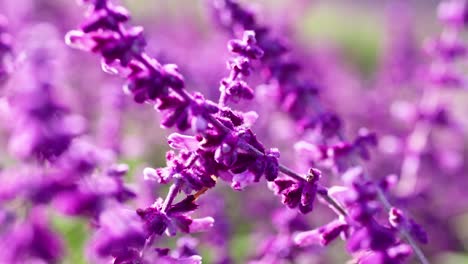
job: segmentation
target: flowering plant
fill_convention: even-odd
[[[454,94],[466,98],[463,64],[465,53],[463,34],[468,6],[463,0],[445,0],[438,5],[437,12],[443,27],[439,37],[427,37],[424,44],[416,44],[410,4],[399,0],[388,6],[389,34],[379,68],[376,64],[368,75],[352,69],[336,48],[322,46],[305,49],[291,32],[292,18],[269,19],[262,23],[261,15],[246,4],[233,0],[214,0],[202,2],[208,27],[196,28],[197,16],[185,18],[193,25],[177,26],[182,21],[160,11],[147,17],[152,23],[134,27],[130,11],[114,0],[82,0],[84,19],[71,3],[47,1],[28,2],[23,10],[17,10],[7,1],[4,6],[6,18],[0,17],[0,81],[2,85],[1,113],[5,149],[4,168],[0,174],[2,263],[60,263],[64,261],[91,263],[343,263],[432,263],[447,258],[446,253],[453,250],[463,258],[463,237],[446,218],[459,219],[467,210],[464,192],[466,126],[456,113],[465,106],[457,104]],[[289,9],[301,16],[307,4],[297,0]],[[224,60],[228,72],[219,69]],[[96,57],[105,75],[97,68]],[[178,12],[185,12],[183,6],[177,6]],[[63,13],[71,18],[63,22]],[[158,113],[154,117],[148,105]]]

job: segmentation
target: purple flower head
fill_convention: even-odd
[[[190,128],[192,124],[190,123],[189,116],[189,104],[177,96],[172,94],[158,101],[155,107],[158,111],[162,111],[162,115],[161,126],[164,128],[168,128],[176,126],[179,131],[184,131]],[[207,122],[201,122],[204,120],[200,119],[199,128],[203,129],[207,127]]]
[[[101,54],[106,64],[109,64],[117,60],[123,66],[127,66],[134,57],[142,55],[146,42],[143,36],[143,29],[140,27],[133,27],[128,30],[124,30],[121,24],[129,20],[128,11],[122,7],[115,7],[107,3],[107,1],[98,1],[93,3],[95,7],[92,14],[87,21],[82,27],[81,31],[70,31],[65,38],[68,45],[81,49]]]
[[[395,244],[397,240],[397,233],[393,230],[389,228],[382,226],[375,222],[371,222],[371,223],[353,232],[347,242],[347,249],[351,252],[355,252],[361,250],[365,250],[370,249],[374,251],[380,251],[385,250]]]
[[[393,263],[391,262],[384,262],[389,258],[388,251],[400,244],[397,229],[379,224],[375,219],[376,213],[381,209],[376,200],[378,195],[376,185],[364,178],[364,170],[360,167],[355,167],[347,170],[343,176],[343,180],[349,187],[342,187],[331,188],[329,193],[334,197],[343,202],[346,207],[348,214],[346,220],[351,229],[347,241],[347,249],[355,255],[359,256],[362,252],[371,252],[365,257],[371,259],[376,258],[375,261],[382,259],[383,263]],[[393,212],[390,222],[401,222],[401,218],[397,210],[392,210]],[[399,255],[395,253],[395,260],[404,255]],[[404,254],[405,257],[409,254]]]
[[[279,171],[279,163],[278,159],[280,154],[279,153],[278,149],[271,149],[267,151],[267,155],[263,158],[264,167],[264,171],[265,179],[268,181],[273,181],[278,177]],[[258,169],[258,166],[254,167]]]
[[[249,76],[252,70],[252,60],[259,59],[263,54],[262,49],[256,44],[255,33],[254,31],[245,31],[242,40],[235,39],[230,41],[228,44],[228,49],[237,56],[228,61],[227,65],[231,72],[229,77],[222,80],[220,84],[220,90],[221,94],[220,101],[220,105],[225,104],[229,100],[237,102],[241,99],[252,100],[254,95],[253,91],[244,81],[240,80],[241,76]]]
[[[181,74],[179,73],[176,65],[172,64],[161,65],[155,60],[147,58],[146,62],[146,66],[140,62],[136,62],[134,61],[129,64],[129,68],[130,72],[127,77],[129,80],[127,84],[124,88],[124,90],[133,95],[134,99],[137,103],[142,103],[146,101],[154,101],[158,98],[160,100],[158,109],[161,110],[176,107],[172,101],[173,100],[169,92],[169,87],[176,89],[180,89],[184,87],[184,80]],[[149,64],[152,68],[147,68]]]
[[[237,161],[232,167],[231,171],[234,175],[232,181],[232,187],[237,190],[241,190],[247,186],[255,182],[258,182],[263,174],[268,182],[274,181],[277,177],[279,173],[279,164],[278,160],[279,156],[279,151],[276,149],[270,149],[262,156],[256,157],[250,154],[239,154]],[[250,138],[249,134],[244,134],[240,137],[245,137],[246,135]]]
[[[174,176],[181,173],[185,168],[184,164],[189,158],[190,154],[186,152],[181,152],[179,156],[173,151],[168,151],[166,154],[167,167],[155,169],[151,168],[145,168],[143,172],[144,178],[146,180],[152,180],[161,183],[165,184],[171,181]]]
[[[133,95],[134,99],[137,103],[142,103],[148,100],[155,100],[160,97],[167,96],[168,92],[168,88],[165,84],[163,79],[162,70],[158,71],[159,70],[152,71],[148,70],[145,66],[140,63],[136,62],[132,62],[129,66],[130,72],[128,76],[129,81],[124,88],[126,92]],[[152,59],[149,63],[153,64],[154,68],[158,69],[157,65]]]
[[[228,60],[227,65],[227,69],[231,70],[231,75],[229,79],[225,79],[220,83],[223,85],[231,80],[236,78],[240,75],[244,76],[248,76],[251,74],[252,68],[252,63],[250,59],[245,57],[239,56]]]
[[[146,45],[143,35],[143,29],[140,27],[133,27],[122,35],[122,36],[115,32],[109,31],[95,31],[87,33],[80,31],[71,31],[67,34],[66,39],[67,44],[76,48],[102,54],[105,64],[110,64],[115,61],[118,60],[122,66],[127,66],[134,57],[140,55]]]
[[[255,136],[250,130],[243,128],[239,128],[237,132],[225,133],[220,133],[215,130],[207,130],[204,140],[201,136],[194,137],[172,134],[169,138],[169,142],[172,147],[181,150],[177,156],[174,152],[169,152],[167,157],[168,163],[168,167],[156,170],[146,169],[144,174],[147,179],[153,179],[159,182],[166,183],[174,177],[185,182],[187,188],[183,189],[188,193],[193,189],[198,191],[205,187],[209,188],[213,187],[215,182],[213,176],[218,176],[228,181],[232,181],[233,188],[237,189],[241,189],[253,182],[258,182],[263,174],[269,182],[273,180],[278,176],[279,168],[278,160],[279,154],[278,150],[274,149],[269,150],[263,155],[258,156],[248,152],[244,145],[249,144],[256,146],[264,152],[263,146],[256,140]],[[225,123],[230,127],[233,123]],[[240,117],[238,123],[243,122]]]
[[[174,151],[169,151],[166,156],[167,163],[167,167],[155,169],[149,168],[145,168],[144,172],[143,172],[145,180],[150,180],[165,184],[169,182],[173,179],[183,182],[185,192],[190,194],[192,190],[198,191],[204,188],[211,188],[216,184],[215,177],[211,176],[216,174],[218,167],[213,159],[213,155],[205,156],[207,153],[202,152],[203,156],[198,156],[192,152],[182,151],[177,155]]]
[[[213,102],[204,99],[204,97],[199,93],[195,93],[190,103],[174,93],[171,95],[161,99],[155,106],[156,109],[160,111],[164,111],[161,123],[162,127],[168,128],[176,125],[179,130],[182,131],[186,130],[191,127],[195,133],[204,133],[208,128],[208,124],[207,116],[218,112],[218,107]]]
[[[213,218],[209,217],[193,219],[186,215],[198,207],[198,205],[194,203],[195,199],[194,195],[190,195],[180,202],[172,206],[165,211],[162,210],[162,199],[158,199],[152,206],[145,209],[138,209],[137,213],[145,223],[145,229],[148,235],[156,234],[161,236],[165,231],[168,236],[174,236],[178,230],[186,233],[190,233],[204,231],[212,226],[214,222]]]
[[[318,188],[317,184],[322,174],[317,169],[311,169],[307,177],[307,181],[303,182],[300,182],[287,179],[278,179],[273,182],[272,186],[274,193],[282,196],[282,202],[290,208],[294,208],[298,207],[299,211],[304,214],[311,212],[313,209],[313,203],[317,194],[317,190]]]
[[[255,37],[255,32],[253,31],[245,31],[242,40],[233,40],[229,41],[228,45],[228,49],[232,52],[240,55],[247,58],[254,59],[258,59],[262,57],[263,56],[263,52],[261,48],[257,45]]]
[[[230,100],[234,102],[238,102],[242,99],[248,100],[252,100],[254,97],[254,93],[252,89],[245,82],[240,80],[236,81],[234,81],[222,80],[220,88],[221,92],[225,92],[229,99]]]

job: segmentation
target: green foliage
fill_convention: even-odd
[[[366,10],[357,10],[340,6],[317,5],[312,5],[312,7],[307,11],[299,24],[300,30],[308,42],[313,42],[317,40],[333,43],[339,43],[341,49],[342,47],[346,57],[352,62],[357,65],[361,71],[368,74],[375,70],[382,44],[381,42],[385,32],[382,32],[383,25],[377,16],[373,16],[372,12],[366,12]]]
[[[81,219],[77,218],[63,217],[65,216],[55,215],[53,219],[53,224],[54,228],[60,232],[63,236],[68,250],[66,258],[64,259],[62,263],[67,264],[86,264],[84,253],[84,249],[85,241],[88,239],[87,234],[89,233],[87,225],[85,221]]]
[[[468,262],[468,255],[464,254],[454,253],[446,253],[448,254],[443,254],[438,257],[435,263],[438,264],[467,264]]]

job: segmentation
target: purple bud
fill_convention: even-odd
[[[242,99],[250,100],[254,98],[254,93],[252,89],[243,81],[234,81],[229,84],[228,85],[225,90],[227,95],[228,95],[230,100],[234,102],[239,102],[241,98]]]
[[[184,86],[184,80],[183,76],[179,73],[177,65],[173,64],[167,64],[163,66],[163,77],[166,84],[172,88],[177,89],[182,89]]]
[[[268,155],[266,158],[265,163],[265,167],[264,171],[265,177],[267,181],[273,181],[277,178],[279,171],[279,165],[278,158],[272,155]]]
[[[162,235],[168,226],[169,224],[169,220],[167,216],[159,211],[158,209],[151,207],[149,207],[145,209],[137,209],[136,213],[139,215],[144,222],[145,228],[148,234],[148,235],[155,234]]]
[[[255,36],[255,32],[253,31],[246,31],[245,30],[244,35],[242,40],[233,40],[229,41],[228,46],[228,48],[231,52],[236,53],[247,58],[254,59],[258,59],[262,57],[264,53],[262,49],[256,44]]]

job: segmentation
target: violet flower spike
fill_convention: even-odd
[[[133,42],[140,43],[131,34],[128,39],[121,25],[118,31],[111,34],[103,32],[94,33],[92,32],[84,33],[73,31],[67,35],[67,42],[73,46],[86,49],[90,51],[100,53],[105,57],[107,61],[118,60],[124,66],[140,65],[136,68],[136,73],[145,71],[154,74],[161,75],[160,64],[155,60],[148,57],[139,46],[130,52],[128,49],[132,48]],[[167,126],[171,126],[177,124],[178,128],[182,130],[186,129],[188,111],[203,112],[199,116],[211,124],[214,128],[219,129],[225,133],[231,132],[229,128],[212,116],[216,109],[207,107],[210,103],[204,106],[197,102],[199,96],[194,97],[186,92],[179,81],[180,77],[174,78],[170,77],[166,83],[172,88],[156,96],[159,110],[175,111],[170,109],[176,109],[176,111],[171,113],[167,120],[173,120]],[[251,57],[259,57],[261,53],[250,47],[254,43],[249,32],[244,39],[247,46],[245,54]],[[279,163],[278,169],[284,173],[297,179],[304,181],[304,177],[293,172]],[[241,146],[257,155],[264,156],[264,154],[255,147],[247,143],[242,143]],[[120,47],[114,51],[119,52],[114,55],[108,54],[106,47]],[[267,169],[272,176],[276,174],[273,171],[275,165],[271,169]],[[204,128],[200,131],[198,120],[195,131],[202,132]],[[98,10],[107,10],[106,4],[104,5]],[[271,161],[267,161],[267,164],[274,164],[274,159]],[[141,30],[136,29],[132,32],[139,32],[141,37]],[[101,43],[101,39],[105,39],[103,46]],[[336,202],[334,206],[339,206]],[[176,82],[171,81],[176,79]],[[167,197],[172,198],[172,195]]]

